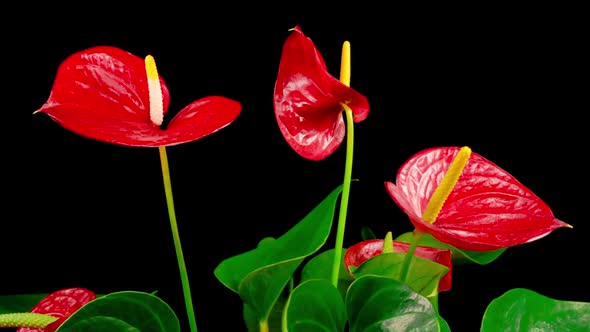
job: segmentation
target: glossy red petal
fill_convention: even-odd
[[[279,68],[274,90],[274,105],[275,115],[281,132],[290,146],[300,155],[310,160],[321,160],[332,154],[341,144],[345,135],[345,126],[340,103],[346,103],[353,111],[355,123],[362,121],[368,116],[369,106],[367,98],[344,84],[339,80],[328,73],[323,59],[311,40],[302,33],[301,29],[297,26],[288,37],[283,46]]]
[[[344,264],[349,273],[353,275],[348,266],[353,266],[358,267],[367,260],[382,253],[383,243],[383,239],[372,239],[363,241],[352,246],[347,249],[344,256]],[[424,258],[442,265],[446,266],[449,270],[439,282],[439,291],[446,291],[451,289],[452,275],[452,268],[451,251],[447,250],[421,246],[417,246],[415,253],[416,257]],[[406,253],[410,245],[406,243],[397,241],[393,241],[394,252]]]
[[[456,147],[443,147],[423,150],[412,157],[401,167],[397,174],[396,183],[386,182],[386,189],[395,202],[409,217],[416,228],[433,236],[443,242],[464,250],[486,251],[509,247],[533,241],[547,235],[555,229],[570,226],[555,218],[550,208],[544,202],[507,172],[483,157],[473,152],[453,190],[446,201],[435,222],[430,224],[422,220],[421,216],[430,198],[440,182],[460,148]]]
[[[17,332],[47,332],[54,331],[71,315],[87,303],[95,299],[96,299],[96,294],[88,289],[82,288],[69,288],[56,291],[50,294],[45,297],[31,309],[30,313],[35,313],[46,314],[58,318],[58,320],[48,325],[45,329],[29,328],[21,328],[17,329]]]
[[[128,146],[147,147],[168,146],[193,141],[218,130],[232,122],[240,112],[241,106],[235,101],[216,96],[203,98],[190,104],[178,113],[165,130],[150,120],[149,93],[144,59],[117,48],[105,46],[98,46],[69,56],[60,66],[49,99],[38,111],[45,113],[65,128],[85,137],[109,143]],[[165,82],[160,78],[163,101],[163,110],[165,115],[169,105],[169,93]]]
[[[170,122],[165,132],[166,136],[162,143],[165,142],[165,145],[170,145],[193,141],[217,131],[228,125],[235,120],[241,111],[241,103],[221,96],[212,96],[203,98],[193,102],[180,111]]]
[[[152,140],[161,140],[165,135],[160,128],[151,122],[149,112],[149,101],[147,79],[144,60],[121,49],[107,46],[97,46],[71,55],[60,65],[48,100],[38,111],[48,114],[51,118],[67,129],[89,138],[110,143],[134,146],[144,146]],[[164,112],[169,108],[169,94],[165,82],[161,80],[163,98]]]

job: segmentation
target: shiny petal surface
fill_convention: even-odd
[[[345,253],[344,258],[344,263],[347,270],[352,274],[348,266],[353,266],[357,267],[367,260],[382,253],[384,239],[373,239],[360,242],[348,248]],[[447,250],[421,246],[416,246],[415,256],[435,262],[442,265],[446,266],[449,270],[439,282],[439,291],[446,291],[451,289],[452,277],[452,268],[451,251]],[[410,245],[404,242],[393,241],[393,246],[394,252],[406,253]]]
[[[40,301],[30,312],[33,313],[46,314],[57,318],[59,319],[42,329],[32,328],[18,328],[16,332],[54,332],[66,319],[83,306],[96,298],[96,294],[88,289],[82,288],[69,288],[67,289],[62,289],[49,294]]]
[[[165,130],[150,120],[149,94],[144,59],[117,48],[106,46],[98,46],[71,55],[60,65],[48,101],[37,111],[47,114],[54,120],[65,128],[85,137],[109,143],[130,146],[147,147],[168,146],[196,140],[217,130],[232,122],[241,110],[240,104],[224,97],[207,97],[193,102],[178,113]],[[165,82],[160,78],[164,115],[169,108],[169,93]]]
[[[338,79],[329,74],[323,59],[311,40],[302,33],[298,25],[292,31],[283,46],[279,69],[274,91],[274,106],[275,114],[281,132],[290,146],[300,155],[310,160],[321,160],[333,153],[341,144],[345,135],[345,125],[342,113],[343,109],[340,103],[347,104],[353,112],[355,123],[363,121],[369,114],[369,106],[367,98],[344,84]]]
[[[486,251],[509,247],[533,241],[547,235],[555,229],[570,226],[555,218],[550,208],[544,202],[507,172],[483,157],[473,152],[452,192],[447,199],[435,222],[430,224],[423,220],[421,216],[431,196],[444,176],[460,147],[443,147],[423,150],[412,157],[399,169],[395,183],[385,182],[386,190],[399,207],[407,214],[415,227],[419,230],[430,234],[439,240],[463,250]]]

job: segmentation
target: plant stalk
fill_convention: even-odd
[[[191,294],[188,275],[182,249],[177,223],[173,200],[170,174],[166,150],[164,146],[160,146],[159,150],[165,193],[169,217],[174,243],[180,274],[186,308],[190,329],[191,332],[197,332],[197,328],[194,309]]]
[[[411,263],[412,263],[415,251],[418,245],[418,243],[421,239],[424,233],[415,229],[413,233],[414,240],[412,242],[409,247],[404,260],[400,274],[400,281],[406,284],[406,280],[411,267]]]
[[[341,104],[344,110],[347,128],[346,133],[346,155],[344,175],[343,188],[341,196],[335,246],[332,271],[332,283],[337,289],[342,256],[346,219],[349,199],[353,156],[354,129],[353,112],[347,105]],[[350,74],[351,60],[350,43],[347,41],[343,43],[341,59],[340,77],[340,81],[347,86],[350,86]]]
[[[354,139],[353,130],[354,125],[353,122],[353,114],[351,109],[347,106],[343,105],[344,109],[345,109],[347,129],[347,143],[346,158],[344,176],[343,188],[341,197],[339,215],[337,227],[335,250],[334,251],[334,258],[332,272],[332,284],[336,287],[338,286],[339,274],[341,263],[344,239],[345,228],[350,190],[352,167],[353,143]]]

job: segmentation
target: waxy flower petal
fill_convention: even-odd
[[[339,147],[343,140],[346,132],[343,116],[343,108],[341,104],[345,104],[352,110],[355,123],[361,122],[368,116],[369,106],[367,98],[346,85],[336,78],[329,74],[323,59],[311,40],[302,33],[298,25],[292,31],[283,46],[279,69],[274,91],[274,104],[275,116],[282,134],[290,146],[300,155],[310,160],[321,160],[332,154]]]
[[[386,190],[399,207],[406,213],[417,230],[430,234],[442,242],[464,250],[479,251],[490,251],[530,242],[545,236],[557,228],[571,226],[555,218],[550,208],[543,201],[511,175],[493,163],[476,153],[472,153],[455,186],[445,202],[435,221],[431,224],[422,219],[422,214],[434,192],[460,149],[459,147],[442,147],[423,150],[412,157],[399,169],[395,183],[385,182]]]
[[[218,130],[231,123],[240,114],[241,106],[238,102],[219,96],[204,97],[191,103],[178,112],[164,129],[150,119],[150,102],[146,66],[143,59],[118,48],[106,46],[98,46],[71,55],[60,65],[48,100],[37,112],[45,113],[65,128],[85,137],[109,143],[128,146],[147,147],[169,146],[197,140]],[[169,91],[164,81],[160,77],[162,117],[169,107]]]
[[[49,294],[40,301],[29,312],[50,315],[59,319],[42,329],[34,328],[25,328],[25,327],[17,329],[17,332],[53,332],[70,316],[87,303],[97,298],[96,293],[84,288],[70,288],[66,289],[62,289]]]
[[[349,273],[353,276],[355,275],[350,271],[350,266],[358,267],[366,261],[382,253],[384,240],[380,239],[372,239],[360,242],[348,248],[344,256],[344,264]],[[422,246],[417,246],[414,255],[445,266],[449,269],[448,271],[439,282],[439,292],[450,290],[452,281],[452,259],[450,250],[434,248]],[[393,252],[402,253],[406,253],[411,245],[406,243],[397,241],[393,241]]]

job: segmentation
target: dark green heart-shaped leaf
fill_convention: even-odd
[[[324,279],[331,282],[332,265],[333,263],[334,249],[329,249],[318,254],[311,258],[303,267],[301,274],[301,282],[312,279]],[[353,280],[353,277],[349,274],[344,265],[343,259],[342,262],[339,273],[338,282],[338,289],[344,299],[347,290],[350,284]],[[345,252],[347,248],[343,248],[343,252]]]
[[[343,298],[340,293],[332,284],[329,280],[323,279],[312,279],[301,283],[293,290],[286,304],[283,319],[283,325],[291,332],[338,332],[343,331],[346,323],[346,312]]]
[[[239,294],[242,299],[257,316],[259,321],[266,321],[272,308],[295,271],[304,259],[319,250],[325,243],[330,233],[337,199],[341,192],[343,186],[339,186],[332,192],[302,220],[287,232],[273,241],[265,241],[255,249],[224,260],[216,268],[214,272],[218,280],[231,290]]]
[[[20,294],[18,295],[6,295],[0,296],[0,314],[11,313],[21,313],[28,312],[41,300],[49,294]]]
[[[410,331],[437,332],[441,331],[436,311],[428,299],[415,292],[406,285],[392,278],[374,275],[365,275],[357,279],[351,284],[346,297],[346,306],[350,332],[393,331],[397,332]]]
[[[429,234],[424,234],[419,241],[418,245],[432,247],[432,248],[447,249],[451,250],[453,265],[460,265],[470,263],[476,263],[480,265],[485,265],[490,263],[499,257],[507,248],[500,249],[492,251],[481,252],[462,250],[450,245],[443,243]],[[399,241],[409,243],[415,242],[415,238],[412,232],[408,232],[402,234],[395,239]]]
[[[527,289],[515,288],[494,299],[487,307],[482,321],[481,332],[512,331],[573,331],[585,332],[590,331],[590,303],[586,302],[564,301],[556,300]]]
[[[164,301],[152,294],[133,291],[121,291],[101,296],[85,305],[73,314],[56,331],[63,332],[104,331],[116,332],[120,331],[163,332],[180,332],[180,324],[175,313]]]
[[[123,332],[141,332],[141,330],[136,327],[131,325],[123,320],[112,317],[94,316],[96,317],[89,317],[67,328],[67,330],[60,326],[56,331],[68,331],[70,332],[74,331],[81,332],[105,332],[103,331],[115,332],[119,331]]]
[[[411,266],[406,278],[405,283],[416,292],[430,299],[435,308],[437,307],[438,291],[438,285],[442,277],[446,274],[449,269],[445,266],[417,256],[413,256]],[[354,273],[357,278],[366,275],[376,275],[388,277],[398,280],[400,280],[401,271],[407,255],[406,253],[387,253],[375,256],[366,261],[357,268]]]

